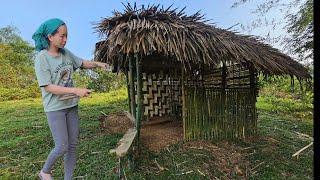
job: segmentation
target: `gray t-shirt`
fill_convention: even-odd
[[[35,62],[35,71],[39,86],[41,88],[44,111],[47,112],[55,111],[72,107],[77,105],[79,101],[79,97],[63,100],[59,99],[64,95],[56,95],[49,92],[45,91],[44,87],[50,84],[67,87],[73,87],[73,83],[72,76],[73,72],[77,69],[82,65],[83,59],[80,58],[71,53],[70,51],[64,48],[60,54],[60,55],[55,57],[48,54],[48,50],[42,50],[36,55]]]

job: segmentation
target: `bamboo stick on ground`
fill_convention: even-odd
[[[301,149],[292,155],[292,157],[298,156],[296,157],[298,157],[300,153],[309,147],[313,145],[313,142],[311,142],[311,143]]]

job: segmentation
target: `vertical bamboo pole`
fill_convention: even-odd
[[[211,106],[210,104],[211,116],[212,126],[211,126],[212,128],[211,133],[211,137],[210,137],[211,139],[215,138],[215,115],[216,117],[215,109],[215,105],[214,101],[215,101],[214,97],[215,93],[214,95],[214,89],[210,89],[210,102]]]
[[[130,83],[129,78],[130,80],[129,76],[129,72],[127,70],[126,73],[126,80],[127,86],[128,100],[128,108],[130,113],[131,111],[131,101],[130,98],[131,100],[130,95]]]
[[[185,77],[184,66],[182,66],[181,71],[181,77],[182,75],[181,80],[182,96],[182,113],[183,125],[183,129],[184,139],[186,139],[186,111],[185,113],[186,109],[185,96],[185,92],[184,79]]]
[[[292,75],[290,75],[291,79],[291,93],[294,93],[294,76]]]
[[[196,102],[194,97],[195,95],[195,89],[196,88],[192,87],[192,102],[191,100],[192,106],[192,112],[191,110],[192,117],[191,115],[192,119],[191,117],[192,132],[192,138],[194,141],[195,137],[195,131],[196,119],[196,115],[195,117],[196,113]]]
[[[227,135],[226,130],[227,132],[226,126],[226,122],[224,121],[227,121],[226,116],[226,110],[225,112],[226,108],[226,76],[227,78],[226,66],[225,62],[223,62],[222,73],[222,80],[221,97],[222,101],[221,118],[222,122],[221,126],[222,134],[222,138],[226,138],[226,133]]]
[[[235,117],[235,100],[234,93],[234,89],[229,89],[231,90],[232,100],[232,139],[235,139],[236,126],[235,125],[236,122],[234,121],[236,120]]]
[[[231,130],[229,124],[230,126],[231,117],[230,119],[229,113],[230,111],[229,106],[230,98],[229,100],[230,94],[228,90],[226,90],[226,103],[225,107],[226,107],[225,115],[226,113],[225,117],[225,121],[226,127],[225,125],[226,132],[225,130],[226,134],[226,138],[228,139],[230,138],[230,134]]]
[[[210,133],[209,128],[209,115],[208,106],[208,102],[207,97],[208,99],[208,94],[207,87],[205,87],[204,96],[203,102],[204,104],[203,103],[204,111],[204,122],[205,120],[204,126],[206,130],[204,134],[205,135],[205,139],[207,140],[209,136],[208,135],[209,131]]]
[[[188,108],[189,106],[188,110],[189,109],[188,113],[189,111],[188,116],[188,122],[187,129],[189,136],[189,140],[193,139],[192,138],[192,114],[193,110],[192,97],[192,88],[188,87]]]
[[[215,139],[218,140],[219,134],[219,118],[220,120],[219,114],[219,110],[221,106],[219,105],[221,104],[219,95],[220,95],[221,92],[220,89],[216,88],[218,89],[214,89],[214,95],[213,100],[214,104],[213,108],[214,106],[214,126],[215,124],[214,133]]]
[[[237,68],[238,72],[237,73],[237,79],[238,77],[237,82],[237,84],[238,82],[236,91],[237,95],[237,118],[238,116],[237,120],[238,126],[237,125],[238,138],[239,138],[243,137],[241,135],[241,128],[242,130],[241,125],[242,127],[241,120],[242,119],[241,114],[242,107],[241,100],[241,96],[243,91],[241,83],[241,68],[239,65]]]
[[[135,95],[134,78],[133,69],[134,71],[133,64],[133,58],[131,55],[129,58],[129,77],[130,89],[130,93],[131,109],[131,113],[133,117],[136,117],[136,112]]]
[[[235,90],[235,94],[236,110],[236,114],[235,112],[236,120],[236,138],[240,137],[239,134],[239,118],[240,120],[239,115],[239,108],[240,110],[239,105],[240,105],[239,100],[239,91],[237,90]]]
[[[192,100],[191,102],[192,106],[192,109],[191,113],[192,115],[191,119],[192,131],[192,138],[194,141],[195,137],[195,133],[196,117],[196,110],[197,106],[196,108],[195,93],[195,87],[192,87],[192,98],[191,96]]]
[[[188,89],[189,93],[189,110],[190,108],[189,113],[189,127],[188,125],[190,134],[190,140],[193,139],[193,127],[194,123],[193,119],[194,121],[193,113],[194,115],[194,110],[193,95],[193,87],[189,87]]]
[[[212,114],[211,106],[212,108],[211,101],[211,90],[209,87],[208,92],[207,100],[208,104],[208,111],[209,123],[208,127],[209,125],[209,130],[208,139],[212,139],[212,129],[213,125]]]
[[[190,141],[192,137],[192,120],[191,122],[192,117],[193,107],[191,101],[192,103],[192,98],[191,93],[192,95],[192,90],[189,86],[188,89],[188,110],[189,108],[188,113],[188,120],[187,131],[189,132],[186,132],[190,135],[188,136],[189,138]]]
[[[212,127],[212,139],[214,138],[215,140],[216,132],[216,111],[215,100],[216,102],[215,95],[215,89],[211,89],[211,103],[212,121],[213,122]]]
[[[199,113],[199,123],[200,121],[199,127],[200,139],[203,140],[204,140],[205,129],[204,122],[205,124],[204,117],[205,119],[204,109],[205,105],[204,107],[205,104],[204,99],[204,88],[200,88],[202,89],[201,92],[200,94],[199,92],[199,96],[201,96],[199,103],[200,110]]]
[[[250,84],[249,96],[247,96],[249,105],[248,107],[247,114],[248,118],[247,118],[248,120],[247,125],[246,129],[247,127],[247,132],[248,132],[247,136],[251,136],[251,134],[253,126],[253,121],[254,123],[252,116],[253,118],[253,112],[254,106],[253,97],[252,97],[254,93],[254,71],[251,64],[250,64],[249,68]],[[250,117],[248,116],[249,114],[251,115]]]
[[[299,81],[300,89],[300,94],[303,94],[303,89],[302,82],[302,78],[297,77],[298,83]]]
[[[188,135],[187,130],[188,130],[187,128],[188,124],[189,108],[186,108],[185,111],[185,123],[183,125],[185,136],[185,138],[188,142]],[[185,106],[188,107],[189,107],[188,102],[188,93],[185,87],[184,86],[185,90]]]
[[[186,116],[186,122],[185,126],[186,130],[187,140],[190,140],[190,114],[191,106],[189,100],[190,102],[190,95],[189,88],[184,87],[187,89],[185,89],[186,91],[185,90],[186,96],[186,106],[187,108],[186,113],[187,111]]]
[[[251,129],[251,135],[254,135],[256,131],[256,120],[257,122],[256,113],[256,85],[257,87],[256,78],[256,71],[253,66],[252,63],[249,70],[250,74],[250,79],[251,95],[252,95],[251,100],[252,115],[251,120],[251,125],[250,123]]]
[[[139,146],[140,131],[140,127],[142,116],[141,117],[142,103],[142,85],[141,68],[141,59],[139,59],[137,54],[135,54],[136,68],[137,86],[137,106],[138,104],[136,115],[136,120],[137,138],[138,144]]]

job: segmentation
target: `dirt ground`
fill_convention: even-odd
[[[208,170],[207,174],[210,174],[209,169],[212,168],[219,167],[220,171],[229,176],[234,173],[242,177],[246,177],[248,167],[249,163],[245,156],[250,152],[250,149],[242,148],[239,147],[230,142],[222,141],[218,143],[214,143],[207,141],[192,141],[190,142],[184,142],[181,147],[183,151],[196,150],[201,150],[205,152],[210,152],[210,153],[214,160],[203,164],[203,168]],[[142,124],[141,131],[141,143],[151,151],[156,152],[162,150],[171,145],[183,140],[183,129],[182,122],[169,119],[165,119],[160,117],[155,117],[148,122]],[[107,116],[101,116],[99,120],[100,120],[100,128],[102,128],[104,133],[125,133],[127,129],[135,125],[128,119],[124,113],[117,113],[115,114],[110,114],[106,117]]]
[[[159,152],[160,150],[164,149],[169,146],[175,144],[179,141],[183,141],[183,129],[182,122],[180,121],[171,121],[167,122],[156,124],[142,126],[141,131],[141,142],[150,150],[155,152]]]
[[[176,143],[179,141],[183,140],[183,129],[181,121],[169,121],[172,119],[166,119],[157,117],[153,117],[155,118],[150,119],[149,123],[142,123],[140,135],[141,137],[141,143],[151,151],[157,152],[164,148],[168,146]],[[100,124],[100,128],[106,133],[114,134],[115,133],[125,133],[129,128],[134,127],[134,124],[128,119],[124,113],[117,113],[113,114],[109,114],[108,116],[102,116],[99,118]]]
[[[183,148],[186,152],[188,149],[201,150],[201,152],[209,152],[211,158],[208,158],[208,161],[204,163],[201,169],[205,171],[205,173],[209,175],[211,174],[210,170],[217,169],[224,174],[226,179],[232,178],[232,174],[236,174],[239,179],[243,179],[243,178],[247,177],[247,170],[249,166],[249,162],[245,157],[248,153],[246,150],[226,141],[222,141],[218,143],[214,143],[206,141],[192,141],[183,144]]]

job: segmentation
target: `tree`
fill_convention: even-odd
[[[0,86],[0,100],[18,99],[28,97],[34,97],[39,95],[39,89],[36,84],[34,71],[33,69],[33,65],[34,47],[27,42],[22,39],[18,34],[16,28],[9,26],[8,27],[0,28]]]
[[[314,31],[313,26],[314,26],[313,17],[313,1],[311,0],[307,0],[302,6],[300,10],[299,10],[297,14],[290,14],[288,17],[288,27],[287,32],[291,34],[292,38],[287,40],[287,43],[288,47],[293,47],[293,52],[296,53],[300,54],[304,54],[307,56],[304,58],[312,58],[313,60],[313,42],[313,35]]]
[[[8,27],[0,28],[0,43],[3,44],[11,44],[19,41],[23,41],[21,37],[16,33],[18,33],[18,29],[16,27],[10,26],[6,26]]]
[[[270,30],[264,37],[264,40],[271,44],[280,43],[285,51],[295,56],[297,56],[299,61],[305,61],[311,60],[312,64],[313,54],[313,0],[262,0],[262,2],[258,4],[256,9],[252,13],[256,15],[257,19],[256,19],[248,25],[246,26],[242,24],[241,28],[246,31],[250,31],[257,28],[261,27],[265,27],[269,26]],[[285,29],[288,34],[286,34],[279,36],[273,36],[272,31],[276,28],[281,28]],[[278,17],[276,18],[268,19],[268,15],[275,11],[279,11],[283,15],[284,19]],[[234,8],[241,6],[243,4],[252,2],[249,0],[237,0],[231,7]]]

